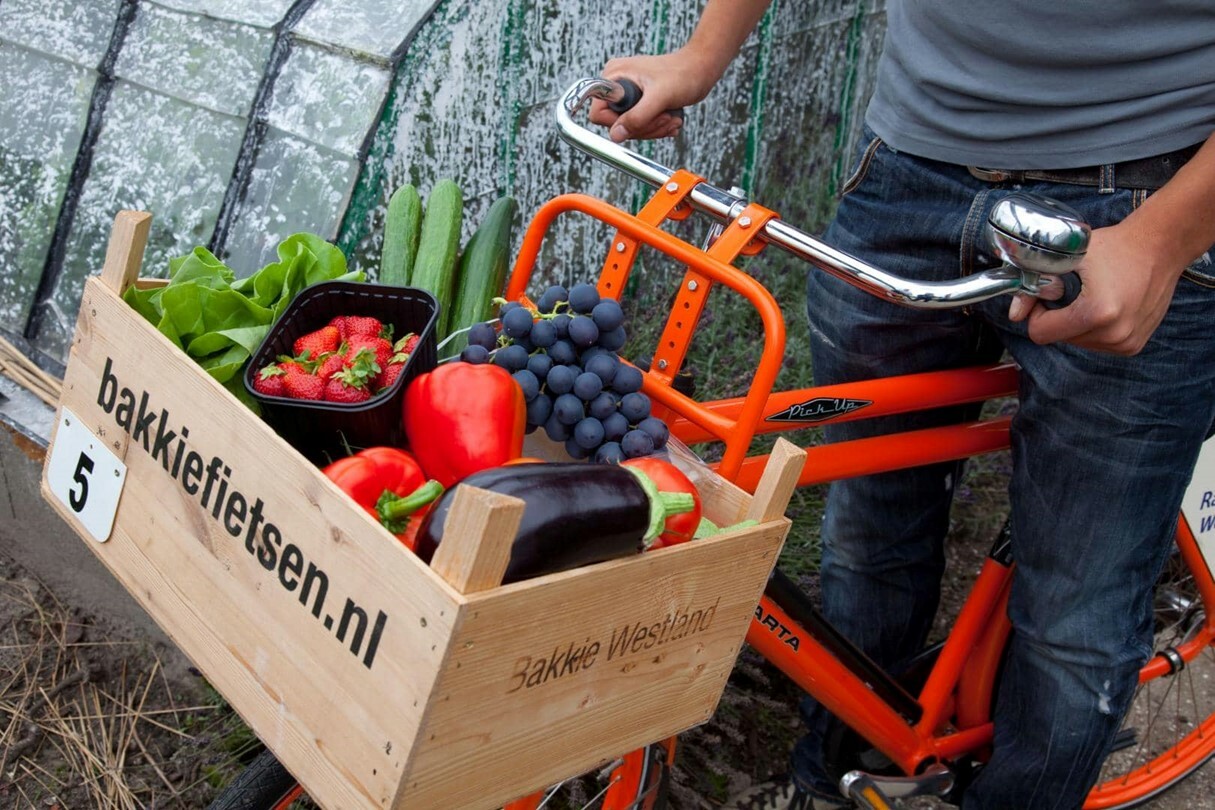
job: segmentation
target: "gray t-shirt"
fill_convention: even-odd
[[[1011,169],[1073,168],[1157,155],[1203,141],[1215,131],[1215,0],[889,0],[887,41],[878,67],[877,85],[865,120],[893,148],[923,157],[962,164]]]

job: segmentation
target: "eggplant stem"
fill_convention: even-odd
[[[695,507],[695,498],[688,492],[668,492],[660,491],[653,479],[635,467],[625,466],[624,468],[634,475],[645,492],[650,505],[650,521],[648,529],[643,539],[644,545],[647,549],[664,530],[667,517],[692,511]]]

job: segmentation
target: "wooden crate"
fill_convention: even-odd
[[[446,541],[430,567],[420,562],[301,456],[120,299],[119,291],[136,282],[150,216],[123,211],[116,221],[104,270],[86,284],[64,385],[61,416],[75,418],[126,467],[109,538],[99,543],[77,513],[75,484],[43,483],[43,494],[323,807],[488,808],[705,721],[713,714],[789,525],[783,514],[805,455],[787,442],[779,447],[755,498],[712,475],[701,486],[706,515],[722,526],[753,517],[759,524],[720,537],[500,587],[499,582],[522,502],[465,487],[459,494]]]

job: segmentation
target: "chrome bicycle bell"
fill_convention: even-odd
[[[988,219],[988,232],[994,251],[1001,260],[1023,271],[1051,275],[1060,275],[1074,270],[1086,253],[1091,232],[1090,226],[1070,207],[1046,197],[1018,192],[1001,199],[992,210]]]

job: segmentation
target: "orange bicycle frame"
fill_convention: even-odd
[[[556,217],[572,212],[588,215],[616,229],[597,286],[602,296],[620,299],[641,244],[648,245],[687,266],[642,388],[656,404],[677,438],[687,444],[715,441],[725,446],[721,460],[712,467],[747,491],[754,491],[767,456],[747,454],[756,435],[818,426],[822,424],[984,401],[1016,394],[1017,369],[1009,364],[907,375],[839,385],[773,392],[785,350],[785,327],[780,308],[766,287],[731,264],[740,255],[757,253],[765,245],[755,236],[774,213],[752,203],[735,217],[707,249],[701,250],[657,227],[665,220],[684,218],[691,210],[685,198],[701,179],[681,170],[634,217],[587,194],[562,194],[541,207],[525,233],[506,292],[508,301],[523,296],[546,234]],[[765,594],[746,637],[747,642],[907,774],[919,773],[934,763],[984,751],[993,738],[990,711],[997,668],[1011,628],[1005,612],[1012,572],[1011,563],[989,554],[919,694],[892,701],[873,683],[885,674],[840,658],[840,653]],[[1010,417],[994,418],[806,448],[807,458],[799,486],[970,457],[1008,448]],[[743,296],[761,316],[763,345],[752,383],[744,396],[701,403],[673,389],[672,382],[687,355],[697,321],[714,284],[720,284]],[[1194,537],[1182,519],[1177,544],[1191,570],[1206,570]],[[826,400],[862,400],[865,411],[820,417],[811,403]],[[1179,651],[1187,660],[1211,643],[1215,633],[1215,617],[1209,617],[1201,630]],[[1160,675],[1167,662],[1156,657],[1140,673],[1141,682]],[[1207,578],[1198,583],[1208,604],[1215,603],[1215,582]],[[885,694],[902,687],[886,685]]]
[[[747,455],[754,435],[813,426],[815,420],[772,422],[768,418],[814,398],[863,399],[874,403],[863,415],[869,417],[987,400],[1015,393],[1016,369],[1008,365],[910,375],[873,381],[772,393],[785,350],[784,318],[768,289],[730,263],[742,253],[757,251],[756,226],[774,215],[758,206],[749,206],[704,252],[657,227],[664,219],[681,217],[687,210],[682,198],[700,179],[681,172],[634,217],[596,198],[579,194],[560,195],[541,207],[526,231],[506,293],[508,301],[523,296],[543,240],[556,217],[568,213],[588,214],[616,229],[598,284],[601,296],[620,297],[641,243],[653,247],[687,266],[642,389],[667,412],[673,435],[686,443],[720,441],[725,447],[717,472],[752,491],[766,457]],[[911,774],[924,764],[983,746],[990,738],[986,694],[978,694],[990,680],[964,677],[964,664],[993,669],[1008,629],[1000,607],[1007,596],[1008,568],[989,561],[932,677],[919,698],[922,715],[910,723],[822,645],[768,598],[761,602],[746,641]],[[745,397],[698,403],[670,386],[688,351],[697,321],[713,284],[720,284],[743,296],[760,313],[764,343],[752,382]],[[810,448],[800,485],[971,456],[1007,447],[1009,418],[1000,418]],[[933,734],[953,712],[955,694],[984,708],[970,711],[971,727],[937,737]]]

